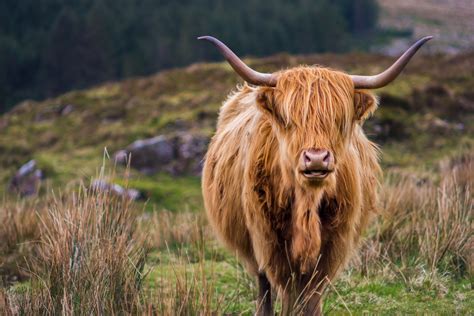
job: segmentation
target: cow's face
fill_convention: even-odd
[[[351,139],[355,126],[376,109],[376,103],[374,97],[366,92],[355,90],[349,76],[329,69],[301,67],[282,72],[279,76],[278,85],[274,88],[260,88],[257,100],[259,107],[271,120],[278,137],[281,162],[285,170],[301,185],[308,187],[320,187],[324,185],[335,184],[336,179],[335,175],[339,162],[345,158],[351,147]]]

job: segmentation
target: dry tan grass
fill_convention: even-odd
[[[4,203],[0,215],[0,237],[7,242],[1,244],[2,260],[9,254],[21,253],[30,278],[29,285],[20,290],[0,289],[0,314],[117,314],[204,315],[224,313],[230,302],[216,290],[218,278],[209,241],[213,240],[203,214],[160,212],[145,214],[135,210],[132,202],[98,192],[90,192],[81,187],[76,193],[60,198],[53,197],[42,203],[28,202]],[[403,280],[409,289],[425,284],[442,289],[445,277],[467,277],[473,273],[473,216],[474,152],[441,162],[438,175],[428,180],[400,173],[387,175],[382,192],[382,214],[375,222],[352,265],[352,269],[365,275],[391,277]],[[164,269],[159,276],[153,289],[143,285],[145,261],[149,250],[173,251],[173,262],[165,266],[158,263],[157,269]],[[251,284],[244,284],[245,294],[251,294],[256,288]],[[193,249],[194,253],[176,251],[181,245]],[[244,282],[251,283],[250,279],[241,278]]]
[[[40,224],[37,211],[39,204],[35,201],[17,201],[5,200],[0,205],[0,276],[0,285],[4,283],[8,284],[12,282],[24,280],[30,276],[27,270],[27,262],[37,255],[37,244],[41,235]]]
[[[146,240],[147,246],[152,249],[159,249],[193,243],[204,238],[208,240],[210,231],[203,213],[193,213],[187,212],[179,213],[175,213],[164,210],[156,212],[143,214],[139,219],[139,229]]]
[[[4,298],[4,312],[15,314],[61,314],[65,315],[82,314],[112,314],[120,311],[133,313],[141,309],[141,292],[142,273],[146,256],[143,246],[137,242],[135,230],[135,214],[129,201],[116,198],[102,192],[89,192],[82,187],[78,192],[64,199],[54,198],[39,211],[39,222],[34,224],[40,227],[40,241],[37,248],[39,256],[30,259],[31,287],[22,293],[11,293]]]
[[[429,276],[439,276],[449,274],[456,276],[464,276],[473,272],[473,214],[474,154],[470,153],[441,163],[439,178],[436,182],[411,176],[392,174],[388,176],[382,194],[382,208],[383,212],[374,225],[370,234],[364,243],[358,257],[354,261],[354,266],[365,274],[376,274],[382,271],[390,271],[396,274],[401,274],[406,281],[421,270],[425,271]]]

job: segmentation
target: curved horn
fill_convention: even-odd
[[[405,67],[410,60],[422,45],[433,38],[433,36],[428,36],[419,40],[408,49],[393,65],[383,72],[377,75],[370,76],[366,76],[352,75],[351,78],[354,84],[354,87],[358,89],[374,89],[383,87],[387,85],[397,78],[397,77]]]
[[[255,85],[262,86],[269,86],[273,87],[276,86],[277,79],[275,75],[271,74],[257,72],[249,67],[229,48],[223,43],[217,39],[211,36],[202,36],[197,38],[200,40],[206,40],[210,42],[216,46],[228,62],[237,73],[247,82]]]

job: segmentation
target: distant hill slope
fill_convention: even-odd
[[[431,51],[439,51],[452,53],[474,48],[474,1],[469,0],[378,0],[381,8],[380,19],[379,23],[381,27],[393,29],[413,30],[413,37],[419,37],[429,35],[435,35],[437,40],[430,44]],[[403,45],[405,41],[401,40],[394,43],[385,50],[389,51],[398,51]]]
[[[138,139],[184,131],[197,134],[212,136],[221,103],[240,80],[226,63],[222,63],[194,64],[186,68],[161,72],[153,76],[104,84],[88,90],[74,91],[41,102],[25,101],[0,118],[0,193],[4,191],[9,180],[17,169],[30,159],[35,158],[53,187],[66,184],[75,179],[86,179],[94,175],[101,164],[104,148],[111,154]],[[366,128],[370,137],[383,145],[385,166],[417,167],[421,160],[431,162],[446,154],[458,151],[460,147],[473,149],[474,119],[474,53],[451,57],[439,56],[417,56],[395,83],[376,92],[381,96],[381,106],[375,117],[368,122]],[[263,71],[270,71],[302,64],[319,64],[343,70],[350,73],[373,74],[390,64],[394,59],[376,55],[359,54],[339,55],[324,54],[305,56],[279,55],[262,59],[248,60],[252,66]],[[151,183],[155,177],[139,176]]]

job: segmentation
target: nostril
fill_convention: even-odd
[[[329,163],[331,154],[330,153],[329,151],[325,151],[323,161],[325,163]]]
[[[311,161],[311,157],[309,156],[307,151],[304,151],[303,156],[305,164],[306,163],[310,163]]]

